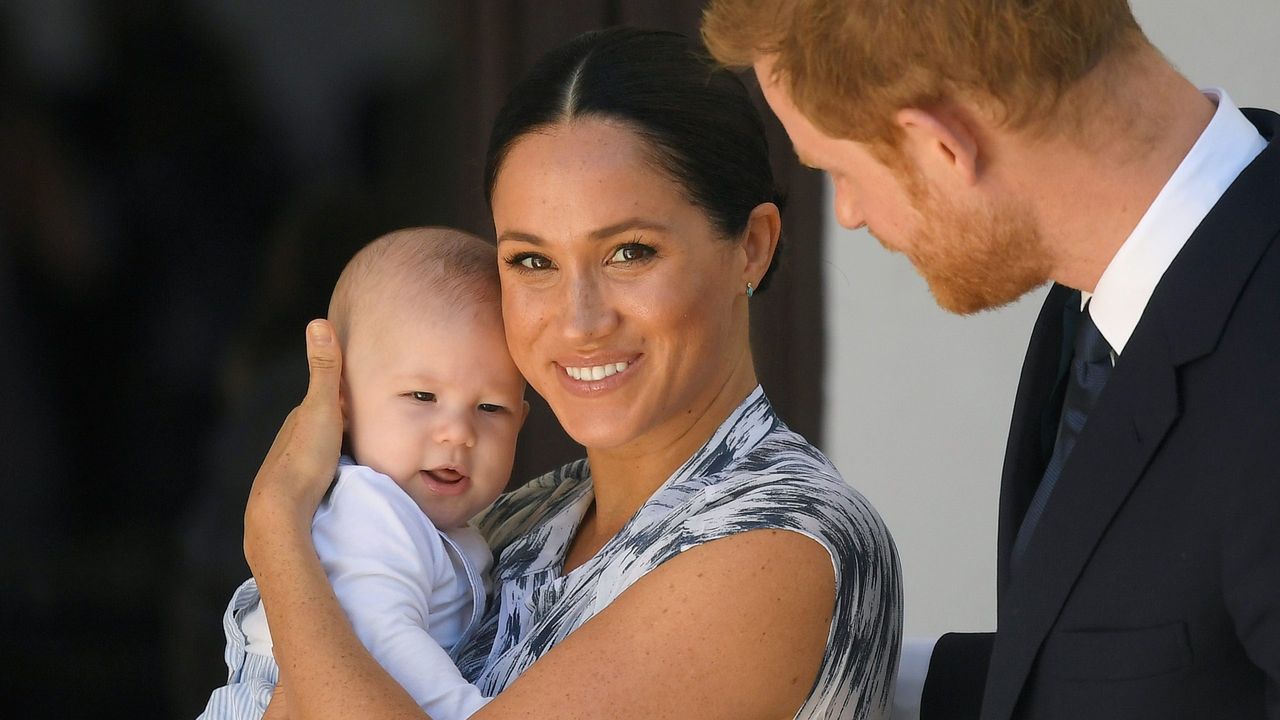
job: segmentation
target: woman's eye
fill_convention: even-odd
[[[410,394],[414,400],[421,402],[432,402],[436,399],[434,393],[422,391],[415,391]]]
[[[552,264],[550,260],[544,256],[530,253],[526,253],[517,256],[511,260],[511,264],[515,264],[529,270],[546,270],[551,268]]]
[[[505,408],[500,405],[487,403],[483,403],[478,406],[478,408],[481,412],[488,413],[495,413],[502,412]]]
[[[638,243],[629,243],[619,247],[611,257],[609,262],[616,263],[627,263],[645,259],[655,254],[654,248]]]

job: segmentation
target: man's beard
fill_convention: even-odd
[[[921,220],[904,253],[926,281],[937,304],[949,312],[966,315],[1008,304],[1049,280],[1050,264],[1034,219],[1028,208],[1013,204],[989,205],[977,208],[959,206],[947,200],[931,196],[918,183],[907,185]]]

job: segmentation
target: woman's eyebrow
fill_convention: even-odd
[[[658,222],[638,217],[632,217],[595,230],[588,234],[588,239],[594,241],[602,240],[630,230],[649,230],[657,232],[670,232],[670,227]],[[500,244],[505,241],[514,241],[523,242],[535,245],[544,245],[545,241],[538,236],[530,233],[512,230],[503,232],[496,241]]]
[[[500,244],[506,241],[523,242],[535,245],[543,245],[544,241],[539,237],[535,235],[518,231],[505,231],[497,238],[497,243]]]
[[[669,232],[669,227],[657,222],[638,217],[632,217],[596,230],[589,234],[590,239],[597,240],[608,238],[629,230],[650,230],[658,232]]]

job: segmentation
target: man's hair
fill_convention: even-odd
[[[978,104],[1007,128],[1049,132],[1061,129],[1050,119],[1059,110],[1075,111],[1069,92],[1102,61],[1148,45],[1125,0],[713,0],[704,14],[702,33],[709,50],[721,63],[743,67],[766,55],[773,58],[773,69],[797,108],[827,135],[877,145],[897,146],[899,129],[894,122],[895,111],[908,107],[931,109],[962,96]],[[1079,126],[1080,119],[1068,116],[1068,123]]]
[[[366,315],[374,306],[386,303],[428,307],[448,307],[458,312],[470,312],[482,303],[497,302],[500,294],[496,252],[492,245],[471,234],[449,228],[421,227],[394,231],[373,241],[360,250],[347,264],[336,283],[329,306],[328,316],[345,347],[356,318]]]

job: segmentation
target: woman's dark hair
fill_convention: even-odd
[[[742,82],[731,72],[716,64],[697,43],[678,33],[619,27],[585,33],[543,56],[510,93],[494,124],[487,152],[485,197],[490,204],[497,177],[509,149],[522,137],[541,128],[579,117],[595,117],[624,122],[648,142],[657,166],[687,190],[690,199],[706,213],[713,224],[725,237],[737,237],[744,231],[751,211],[761,203],[772,202],[782,208],[784,200],[774,183],[764,126]],[[756,290],[765,289],[777,263],[778,253]]]

